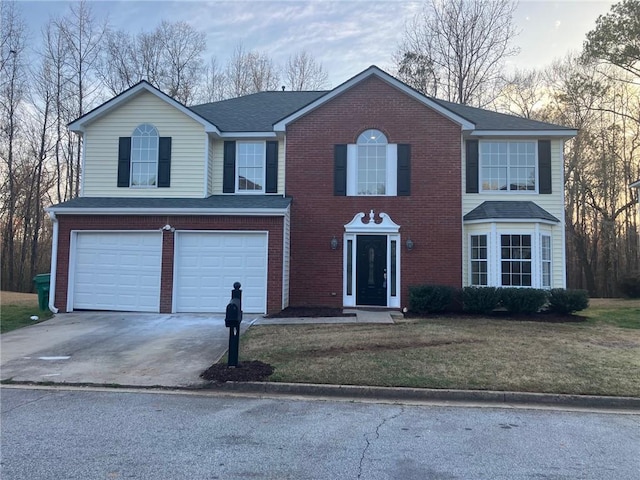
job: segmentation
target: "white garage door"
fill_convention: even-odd
[[[73,309],[109,310],[124,311],[159,312],[161,266],[161,247],[162,237],[160,233],[112,232],[107,233],[89,232],[77,232],[76,237],[72,303]]]
[[[175,311],[180,312],[224,312],[229,301],[234,282],[239,281],[243,290],[242,305],[243,311],[249,313],[264,313],[266,309],[267,249],[267,233],[219,232],[177,232],[175,248]]]

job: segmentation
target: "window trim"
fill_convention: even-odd
[[[478,193],[485,194],[512,195],[535,194],[539,194],[539,184],[540,184],[538,140],[512,139],[499,139],[485,140],[487,139],[478,141]],[[483,162],[482,145],[489,143],[506,143],[508,149],[511,144],[528,143],[534,145],[534,162],[535,160],[534,170],[535,188],[532,190],[499,190],[483,189]],[[510,186],[510,171],[511,167],[509,154],[507,154],[507,186]]]
[[[482,287],[489,286],[490,282],[490,235],[485,232],[475,232],[469,234],[469,286]],[[484,262],[486,270],[486,283],[473,283],[473,262]],[[473,245],[473,237],[484,237],[486,242],[485,249],[485,258],[480,258],[474,259],[472,254],[474,246]]]
[[[553,240],[551,235],[545,232],[540,233],[540,282],[541,288],[547,289],[551,289],[553,284]],[[548,285],[545,285],[545,276],[544,267],[545,263],[549,265],[549,281]],[[544,254],[545,250],[544,241],[547,238],[549,243],[548,248],[549,259],[545,259],[545,255]]]
[[[153,189],[158,188],[159,178],[159,166],[160,144],[160,135],[156,126],[151,123],[143,123],[136,126],[133,131],[130,138],[131,146],[129,156],[129,188],[136,189]],[[155,132],[156,145],[155,148],[156,155],[155,162],[155,183],[152,185],[134,185],[134,164],[150,164],[154,162],[148,161],[134,160],[134,138],[136,138],[136,131],[145,126],[150,126]],[[143,138],[140,134],[138,137]]]
[[[547,289],[554,288],[554,255],[553,244],[555,235],[554,230],[544,227],[536,223],[526,228],[502,227],[497,223],[486,224],[484,229],[474,229],[466,234],[467,244],[466,250],[467,254],[466,265],[467,271],[465,285],[477,287],[487,286],[501,288],[532,288]],[[531,286],[502,285],[502,266],[501,235],[529,235],[531,239]],[[472,282],[472,261],[472,237],[485,235],[487,239],[487,285],[477,285]],[[550,260],[543,260],[542,247],[544,237],[549,237],[549,248]],[[549,262],[549,274],[550,285],[544,285],[543,270],[543,261]]]
[[[235,147],[236,149],[235,156],[235,192],[233,193],[244,195],[264,195],[266,192],[266,171],[267,167],[266,162],[266,141],[256,140],[240,140],[235,142],[236,143]],[[242,144],[260,144],[262,147],[262,184],[260,190],[250,190],[240,189],[240,178],[239,174],[240,164],[240,156],[239,149]]]

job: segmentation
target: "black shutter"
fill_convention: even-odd
[[[224,144],[223,176],[223,193],[235,193],[235,163],[236,141],[225,141]]]
[[[346,196],[347,176],[347,145],[344,144],[334,145],[334,196]]]
[[[551,149],[550,140],[538,140],[538,160],[539,182],[539,194],[552,194],[551,163]]]
[[[159,137],[159,144],[158,167],[158,180],[157,187],[170,187],[171,156],[171,137]]]
[[[278,141],[266,141],[266,193],[277,193],[278,167]]]
[[[118,164],[117,187],[129,187],[130,179],[130,164],[131,142],[131,137],[120,137],[119,141]]]
[[[408,144],[397,144],[397,196],[410,196],[411,172],[411,164],[410,160],[411,154],[411,146]]]
[[[478,140],[466,140],[466,193],[479,193],[479,167],[478,144]]]

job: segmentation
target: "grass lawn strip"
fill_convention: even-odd
[[[14,292],[8,292],[2,291],[0,294],[0,333],[5,333],[16,329],[35,324],[48,319],[54,315],[49,310],[41,311],[38,306],[38,300],[37,295]],[[30,319],[32,316],[36,316],[40,319],[36,321]]]
[[[300,325],[252,327],[242,339],[241,354],[243,358],[259,359],[276,367],[270,381],[434,388],[497,390],[554,393],[628,396],[640,396],[640,316],[626,316],[625,308],[635,309],[634,303],[622,308],[606,306],[589,312],[589,322],[558,324],[497,320],[488,318],[466,319],[438,318],[406,320],[394,325]],[[620,311],[621,325],[617,325],[612,311]]]

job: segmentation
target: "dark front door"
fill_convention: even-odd
[[[364,305],[387,306],[387,276],[386,272],[387,258],[387,237],[383,235],[360,235],[357,236],[356,255],[356,301],[357,305]]]

